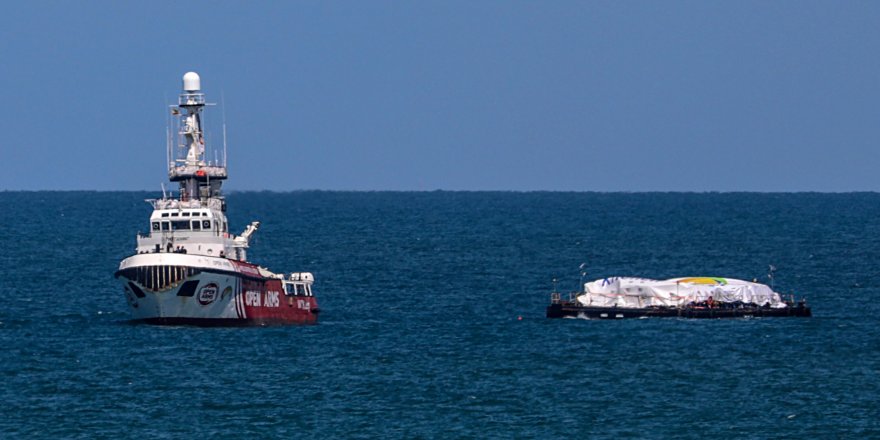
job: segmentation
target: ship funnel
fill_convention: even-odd
[[[196,92],[200,90],[200,78],[198,74],[194,72],[187,72],[183,77],[183,89],[188,92]]]

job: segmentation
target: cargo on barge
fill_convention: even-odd
[[[549,318],[619,319],[634,318],[669,317],[705,319],[763,317],[811,317],[812,313],[805,300],[795,301],[793,296],[786,302],[768,286],[759,283],[726,278],[708,277],[677,278],[668,280],[656,280],[628,277],[611,277],[583,284],[583,291],[570,293],[565,300],[560,293],[553,292],[545,314]]]

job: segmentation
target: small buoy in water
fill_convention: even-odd
[[[518,316],[518,320],[521,321],[522,320],[522,316]]]

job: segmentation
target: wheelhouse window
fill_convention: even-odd
[[[161,227],[162,225],[162,231],[166,231],[170,230],[170,223],[167,221],[163,221]]]
[[[189,217],[190,216],[190,212],[183,212],[181,215],[185,217]]]
[[[283,286],[285,295],[290,296],[311,296],[311,292],[310,288],[307,284],[299,282],[284,282]]]
[[[190,224],[189,220],[184,220],[182,221],[173,221],[171,222],[172,230],[190,230]]]
[[[162,212],[161,217],[168,217],[169,215],[169,213],[163,213]]]
[[[201,230],[201,222],[197,220],[193,221],[192,222],[192,229],[195,230]]]
[[[179,214],[175,212],[173,213],[171,213],[171,217],[178,217]]]

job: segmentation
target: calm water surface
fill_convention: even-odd
[[[209,329],[130,325],[123,293],[112,276],[120,260],[132,252],[137,231],[147,231],[150,193],[0,192],[0,243],[0,378],[0,438],[240,438],[244,437],[365,438],[748,438],[880,438],[880,329],[880,194],[852,194],[355,193],[334,192],[234,193],[228,196],[231,225],[237,231],[256,218],[264,223],[252,245],[251,259],[276,271],[313,271],[322,314],[316,327]],[[562,291],[576,288],[583,261],[590,279],[616,275],[637,275],[654,278],[701,275],[749,279],[765,276],[768,263],[778,266],[776,290],[806,296],[815,310],[813,319],[747,319],[704,321],[657,319],[622,321],[548,320],[542,317],[555,276]]]

